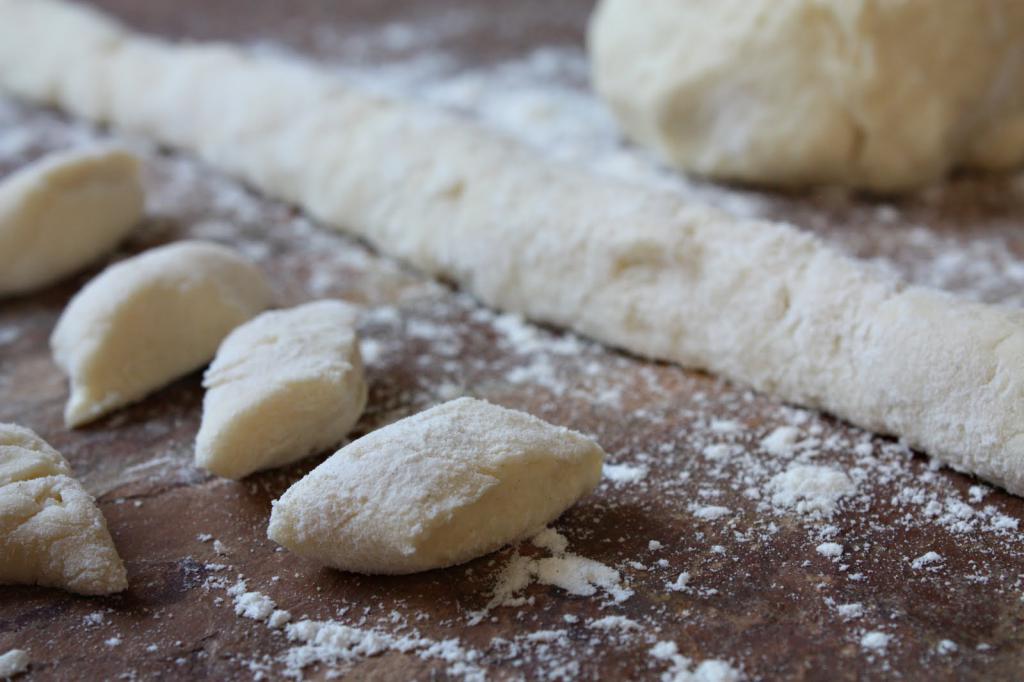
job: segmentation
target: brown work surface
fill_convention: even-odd
[[[47,338],[66,302],[101,266],[45,291],[0,303],[0,419],[30,426],[65,454],[90,492],[96,496],[129,572],[130,590],[110,598],[84,598],[45,588],[0,587],[0,652],[19,647],[30,652],[29,679],[230,679],[282,675],[300,643],[291,632],[236,614],[227,588],[241,577],[297,620],[328,619],[366,631],[448,642],[449,659],[423,643],[404,652],[395,646],[304,667],[304,675],[317,680],[338,672],[354,679],[457,679],[482,673],[493,679],[655,679],[714,658],[726,661],[750,679],[966,678],[1019,680],[1024,666],[1024,544],[1017,529],[1024,502],[828,417],[795,409],[702,374],[644,361],[566,334],[498,315],[341,235],[315,227],[290,207],[270,202],[184,156],[153,149],[147,152],[148,219],[113,259],[189,235],[236,245],[270,273],[283,305],[334,296],[367,305],[362,332],[371,398],[354,437],[455,395],[475,395],[592,434],[609,453],[609,475],[598,490],[554,523],[572,552],[614,568],[631,595],[599,587],[587,597],[542,582],[528,586],[521,603],[494,606],[480,619],[505,565],[517,555],[546,556],[529,543],[450,569],[403,577],[367,578],[324,569],[277,549],[264,535],[271,502],[323,457],[237,482],[215,479],[190,464],[203,396],[198,372],[85,429],[69,431],[61,423],[66,386],[49,355]],[[584,1],[359,0],[286,2],[242,0],[147,2],[105,0],[101,4],[141,29],[171,36],[270,44],[338,65],[408,64],[427,53],[443,55],[446,70],[497,68],[547,45],[577,56],[589,3]],[[920,282],[1019,307],[1024,271],[1024,181],[959,177],[945,186],[892,204],[827,192],[782,196],[688,182],[685,192],[817,231],[840,247]],[[98,133],[52,112],[0,100],[0,173]],[[798,463],[843,470],[856,490],[842,499],[831,518],[790,509],[769,482]],[[671,641],[692,664],[657,656]],[[580,73],[556,74],[581,89]]]

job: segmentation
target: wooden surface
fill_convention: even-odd
[[[479,396],[594,435],[617,463],[645,473],[634,480],[609,480],[555,524],[575,552],[615,568],[634,595],[617,604],[602,593],[583,598],[541,583],[526,589],[533,603],[495,608],[476,626],[470,615],[484,607],[513,548],[453,569],[399,578],[369,578],[326,570],[276,549],[264,534],[271,501],[323,457],[236,483],[213,478],[190,465],[202,400],[199,373],[181,379],[142,402],[76,432],[62,428],[65,381],[52,363],[46,341],[67,299],[102,266],[39,293],[0,303],[0,420],[29,425],[64,453],[99,502],[130,574],[130,590],[111,598],[82,598],[47,589],[0,586],[0,653],[13,646],[30,651],[30,679],[233,679],[281,675],[290,643],[283,632],[235,614],[225,588],[240,576],[293,615],[442,640],[455,637],[492,679],[659,679],[671,666],[649,654],[654,643],[669,641],[694,662],[723,658],[751,679],[1020,679],[1024,666],[1024,545],[1014,524],[1024,515],[1024,502],[937,466],[901,447],[820,415],[804,413],[705,375],[642,361],[570,336],[488,313],[465,296],[374,254],[353,240],[316,228],[289,207],[268,202],[187,158],[153,149],[148,154],[149,217],[115,258],[189,235],[236,245],[270,273],[283,305],[328,296],[363,303],[370,400],[355,436],[458,394]],[[496,3],[378,0],[290,3],[231,0],[145,3],[105,0],[101,3],[138,28],[171,36],[276,44],[332,64],[397,63],[419,49],[441,49],[454,63],[478,68],[516,58],[540,46],[578,46],[589,3],[581,1]],[[1024,184],[1018,179],[959,178],[948,185],[896,203],[853,198],[830,192],[785,196],[709,188],[753,203],[759,213],[813,229],[848,250],[916,280],[991,301],[1020,306]],[[845,469],[858,486],[832,519],[814,519],[769,505],[768,480],[797,460]],[[0,173],[96,134],[51,112],[6,102],[0,116]],[[342,672],[352,679],[460,679],[459,669],[436,657],[391,651],[347,662],[305,668],[309,679]],[[391,41],[385,50],[364,38],[397,21],[407,30],[432,30],[435,42]],[[780,426],[795,426],[806,448],[797,453],[770,453],[759,443]],[[726,461],[707,456],[706,447],[719,442],[737,446]],[[594,622],[607,616],[627,616],[636,626],[609,629]],[[869,631],[891,636],[883,651],[861,645]],[[844,546],[838,561],[816,550],[825,540]],[[730,512],[716,519],[699,514],[701,505],[723,506]],[[934,550],[942,560],[915,568],[912,560]],[[686,591],[668,589],[684,570],[691,576]],[[858,615],[835,607],[860,603]],[[523,554],[544,554],[524,543]]]

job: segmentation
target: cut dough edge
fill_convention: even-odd
[[[196,441],[195,463],[220,476],[238,479],[256,471],[282,466],[337,445],[343,440],[364,411],[368,393],[363,371],[356,328],[358,307],[338,300],[320,300],[285,309],[266,312],[239,326],[225,338],[204,377],[205,396],[202,421]]]
[[[128,31],[97,12],[49,0],[28,3],[0,1],[0,83],[15,94],[184,148],[274,197],[297,203],[322,222],[356,233],[387,254],[459,283],[486,304],[570,329],[640,355],[707,370],[797,404],[825,410],[855,424],[888,435],[1019,494],[1024,494],[1024,400],[1024,321],[1019,313],[892,281],[787,225],[738,219],[713,210],[685,206],[677,196],[600,178],[551,162],[473,124],[421,107],[378,98],[345,86],[325,72],[260,57],[230,46],[172,45]],[[226,117],[222,108],[226,92],[245,105]],[[1005,334],[1013,340],[990,352],[988,339]],[[81,40],[57,41],[69,29]],[[144,103],[137,95],[143,82],[149,95]],[[259,96],[269,91],[288,93],[271,99]],[[648,255],[623,270],[636,253]],[[105,88],[91,88],[101,73]]]

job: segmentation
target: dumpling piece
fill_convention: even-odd
[[[344,447],[286,491],[273,507],[267,536],[293,552],[339,569],[368,574],[405,574],[460,564],[538,532],[600,482],[604,452],[595,442],[576,432],[552,425],[530,415],[471,398],[460,398],[391,424]]]
[[[100,595],[120,592],[127,588],[126,572],[108,531],[105,520],[93,499],[71,475],[71,469],[64,458],[31,430],[12,424],[0,424],[0,575],[0,584],[23,584],[56,587],[87,595]]]
[[[204,378],[205,396],[202,423],[196,443],[196,463],[220,476],[237,479],[259,470],[281,466],[338,444],[346,436],[365,409],[367,391],[355,328],[359,309],[343,302],[324,300],[286,310],[266,312],[234,330],[221,345]]]
[[[1,655],[0,656],[0,679],[4,679],[11,678],[24,672],[28,669],[31,661],[28,655],[24,650],[16,649],[12,649]]]
[[[69,303],[50,338],[56,363],[70,376],[71,394],[65,409],[66,424],[75,428],[142,397],[209,362],[221,341],[230,331],[268,307],[272,300],[271,288],[258,268],[229,248],[208,242],[184,241],[156,248],[111,266],[86,285]]]
[[[79,270],[113,249],[141,219],[144,208],[144,194],[140,178],[140,164],[136,157],[124,150],[96,148],[53,153],[0,181],[0,296],[22,293],[51,284]]]

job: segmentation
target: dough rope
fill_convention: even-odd
[[[865,264],[839,255],[816,238],[783,224],[734,218],[713,210],[686,206],[676,196],[605,179],[546,161],[518,145],[457,118],[349,89],[325,72],[250,55],[235,46],[172,45],[130,32],[96,12],[61,2],[0,0],[0,85],[17,96],[118,126],[194,152],[217,168],[242,178],[270,195],[298,204],[317,219],[365,238],[383,252],[458,283],[487,304],[569,329],[638,354],[710,371],[797,404],[823,409],[862,427],[889,435],[1019,494],[1024,494],[1024,322],[1021,312],[963,301],[945,294],[888,280]]]

